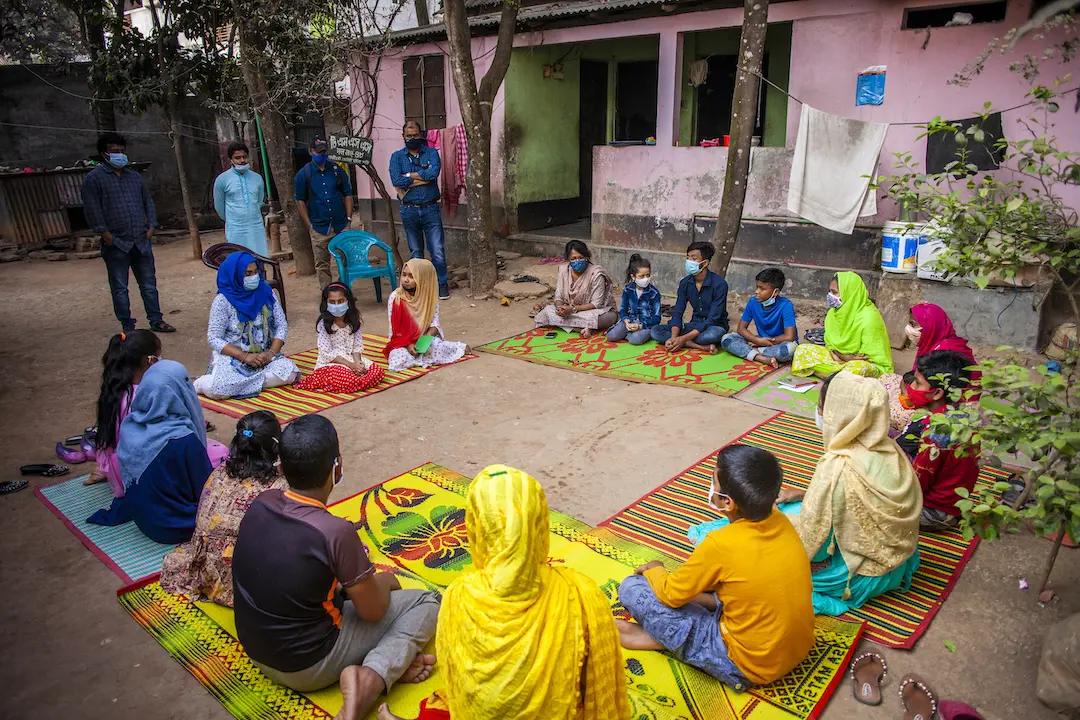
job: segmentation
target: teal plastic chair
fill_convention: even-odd
[[[355,280],[373,278],[377,301],[382,302],[381,280],[384,276],[389,282],[392,292],[396,287],[397,275],[391,248],[373,234],[358,230],[347,230],[334,236],[328,244],[329,251],[336,261],[341,282],[351,288]],[[387,264],[383,266],[373,266],[370,262],[369,254],[372,247],[379,247],[385,252]]]

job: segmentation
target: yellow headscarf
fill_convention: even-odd
[[[889,396],[883,385],[875,379],[860,377],[845,371],[836,375],[828,386],[823,414],[825,452],[818,464],[804,499],[797,527],[809,557],[816,556],[832,529],[834,537],[830,555],[838,548],[849,570],[849,578],[857,574],[872,577],[883,576],[908,560],[917,547],[922,497],[921,488],[910,462],[899,447],[889,436]]]
[[[424,334],[431,326],[438,304],[438,280],[435,268],[430,261],[420,258],[414,258],[407,261],[404,266],[409,268],[416,282],[416,288],[413,294],[408,293],[402,288],[397,293],[397,298],[403,302],[418,325],[420,333]]]
[[[453,720],[573,720],[628,719],[630,714],[618,634],[606,597],[589,578],[572,569],[549,567],[549,511],[542,486],[526,473],[503,465],[492,465],[479,474],[469,488],[465,519],[474,568],[452,583],[444,592],[437,634],[437,653],[446,681],[446,697]]]

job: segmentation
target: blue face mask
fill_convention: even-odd
[[[250,164],[243,164],[239,165],[234,165],[233,168],[237,173],[242,174],[246,173],[250,168]]]
[[[587,268],[589,261],[588,259],[577,259],[569,262],[570,267],[574,272],[579,273],[583,272]]]
[[[342,303],[327,303],[327,309],[332,316],[340,318],[348,312],[349,306],[348,302],[344,302]]]
[[[775,294],[765,301],[761,303],[763,307],[768,308],[774,305],[777,299]]]
[[[684,265],[686,273],[690,275],[695,275],[701,270],[704,263],[700,263],[691,259],[687,258],[685,261]]]
[[[328,158],[328,154],[312,154],[311,158],[314,163],[318,165],[322,165],[326,163]]]
[[[423,138],[406,138],[405,143],[407,149],[414,151],[420,149],[423,145]]]
[[[123,153],[108,153],[107,156],[108,163],[115,168],[120,169],[125,167],[129,162],[128,156]]]
[[[246,290],[253,291],[259,287],[262,278],[258,275],[252,275],[250,276],[245,276],[243,283]]]

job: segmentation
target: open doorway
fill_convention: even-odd
[[[579,132],[579,195],[580,201],[579,218],[591,218],[592,205],[593,153],[594,146],[607,144],[608,89],[608,63],[604,61],[582,60],[580,66],[580,109]]]

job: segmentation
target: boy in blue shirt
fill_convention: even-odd
[[[780,295],[786,279],[784,273],[776,268],[768,268],[757,273],[755,293],[746,305],[736,331],[725,335],[721,342],[723,349],[733,355],[777,368],[780,363],[791,363],[797,344],[798,335],[793,303]],[[757,334],[752,333],[748,328],[752,321]]]
[[[724,278],[708,269],[715,250],[711,243],[698,241],[691,244],[687,250],[685,264],[686,275],[679,284],[676,304],[673,309],[671,323],[652,326],[651,338],[664,346],[670,354],[686,348],[696,349],[715,354],[719,352],[718,345],[728,330],[729,323],[726,305],[727,301],[728,286]],[[690,321],[684,321],[684,313],[688,302],[693,310]]]

